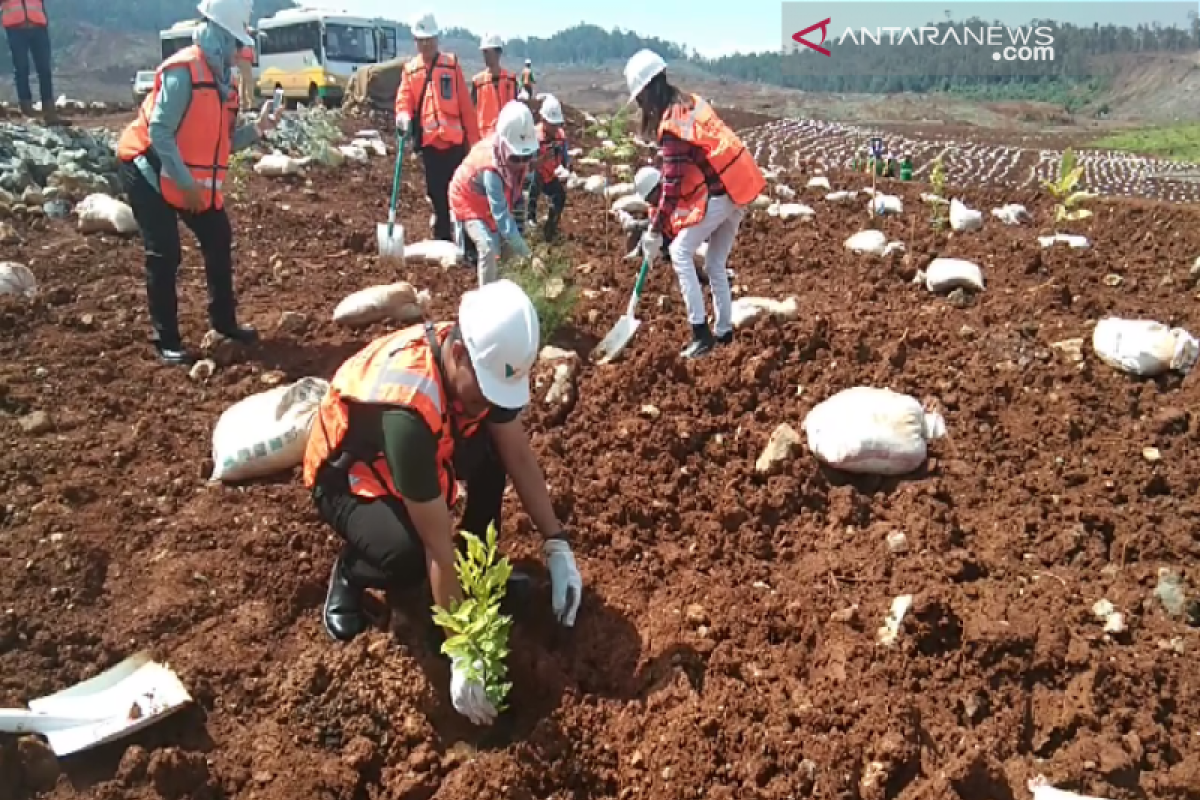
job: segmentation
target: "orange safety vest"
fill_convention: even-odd
[[[500,110],[509,102],[516,99],[517,87],[515,75],[502,68],[497,76],[486,69],[473,76],[473,85],[475,89],[477,116],[481,137],[486,137],[495,131]]]
[[[461,98],[456,94],[461,72],[455,55],[439,53],[432,67],[432,79],[429,78],[423,58],[419,54],[405,65],[400,86],[397,92],[395,107],[396,114],[407,113],[419,121],[423,131],[422,146],[444,149],[462,144],[466,134],[461,116]],[[414,105],[420,101],[423,91],[424,101],[420,109],[407,109],[407,97],[410,91]]]
[[[537,124],[537,136],[539,143],[539,150],[537,168],[538,178],[543,185],[555,179],[555,171],[557,167],[564,164],[565,148],[565,134],[560,127],[552,132],[544,121]]]
[[[748,205],[766,188],[766,180],[751,154],[736,135],[716,114],[708,103],[697,95],[692,95],[693,108],[689,110],[676,106],[663,118],[658,131],[660,144],[664,134],[669,133],[702,149],[706,160],[719,178],[731,200],[738,206]],[[708,198],[707,184],[703,173],[697,165],[689,164],[685,169],[681,198],[672,219],[667,222],[667,230],[676,235],[679,230],[696,224],[705,216]]]
[[[39,27],[46,27],[48,23],[42,0],[1,0],[0,5],[0,23],[5,28],[11,28],[29,25]]]
[[[253,64],[254,58],[254,47],[247,45],[241,47],[238,52],[238,59],[247,63]]]
[[[521,85],[527,88],[532,86],[535,83],[532,69],[527,67],[521,72],[520,81]]]
[[[430,344],[431,336],[440,348],[456,324],[451,322],[433,324],[418,324],[380,337],[353,356],[338,369],[321,404],[307,444],[303,464],[303,479],[307,488],[314,488],[319,469],[331,459],[339,456],[349,430],[351,402],[408,409],[420,415],[438,440],[439,485],[448,505],[453,505],[458,494],[453,464],[456,440],[468,438],[480,430],[488,412],[472,417],[466,415],[456,401],[450,401],[441,380],[438,362],[439,355]],[[379,441],[371,454],[351,454],[357,457],[349,468],[350,491],[356,496],[371,499],[389,496],[399,497]]]
[[[514,177],[498,169],[494,153],[497,134],[492,134],[475,145],[454,173],[448,192],[450,206],[456,221],[482,220],[493,233],[499,230],[492,215],[483,180],[484,172],[498,173],[504,183],[509,210],[513,208],[523,189],[523,175]]]
[[[135,119],[122,133],[116,150],[119,159],[128,163],[151,150],[149,120],[161,89],[163,76],[169,69],[188,69],[191,75],[192,91],[190,102],[175,137],[182,158],[197,185],[203,187],[205,200],[204,211],[223,208],[222,189],[231,153],[231,142],[240,106],[239,96],[236,87],[231,86],[229,96],[222,103],[215,78],[199,46],[193,45],[183,49],[165,61],[157,70],[154,87],[143,102]],[[164,174],[160,174],[161,193],[167,203],[178,209],[186,208],[181,188]]]

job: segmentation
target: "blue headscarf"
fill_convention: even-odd
[[[215,77],[219,93],[222,99],[228,98],[232,90],[232,70],[241,44],[232,34],[210,20],[206,20],[194,35],[194,40],[204,53],[207,62]]]

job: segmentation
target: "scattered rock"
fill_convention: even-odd
[[[24,432],[33,435],[39,435],[50,431],[53,427],[53,422],[49,414],[43,410],[38,410],[25,415],[18,419],[18,424]]]
[[[217,365],[212,359],[204,359],[195,362],[189,371],[189,376],[191,380],[198,382],[203,382],[208,380],[215,372]]]
[[[308,324],[309,320],[307,315],[299,312],[286,311],[281,314],[276,328],[282,332],[291,333],[299,333],[304,331]]]
[[[786,423],[782,423],[773,431],[763,452],[756,461],[756,472],[765,473],[770,471],[777,465],[789,460],[802,442],[801,438],[797,431]]]

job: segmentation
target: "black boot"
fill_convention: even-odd
[[[164,344],[160,342],[154,342],[160,361],[165,364],[171,366],[191,366],[194,362],[194,356],[183,348],[182,344]]]
[[[346,571],[343,559],[339,556],[333,566],[323,613],[324,625],[331,636],[339,641],[348,642],[364,631],[368,625],[362,607],[363,591],[353,584]]]
[[[697,325],[692,325],[692,340],[681,352],[681,357],[688,359],[695,359],[707,354],[714,348],[716,341],[707,324],[702,323]]]
[[[559,221],[561,212],[553,208],[549,213],[543,228],[543,239],[547,242],[552,242],[557,238]]]

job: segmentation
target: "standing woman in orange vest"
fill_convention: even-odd
[[[485,62],[486,68],[474,76],[472,81],[471,96],[477,111],[478,124],[481,137],[485,137],[495,131],[500,110],[509,102],[516,99],[517,91],[516,76],[501,67],[502,41],[497,34],[485,34],[481,40],[481,51]]]
[[[30,59],[37,73],[44,121],[48,124],[57,124],[61,122],[56,112],[52,81],[51,46],[48,28],[48,20],[42,0],[0,0],[0,21],[5,29],[12,57],[15,84],[21,111],[26,116],[33,115],[33,104],[30,83]]]
[[[408,135],[415,151],[420,152],[424,164],[427,194],[435,212],[434,239],[454,241],[448,196],[449,186],[455,171],[468,152],[480,139],[477,119],[460,64],[454,55],[440,53],[438,47],[439,28],[432,14],[425,13],[412,24],[412,31],[419,53],[404,66],[395,104],[397,130]]]
[[[529,297],[514,282],[502,280],[463,294],[456,322],[423,323],[382,336],[339,367],[312,427],[303,463],[303,476],[320,516],[345,542],[333,567],[323,613],[325,628],[335,639],[348,642],[367,628],[362,603],[365,589],[406,589],[427,583],[433,602],[447,609],[463,595],[454,564],[456,550],[465,544],[455,531],[466,530],[482,538],[492,523],[498,531],[508,476],[527,516],[543,537],[542,551],[550,577],[552,609],[560,625],[573,627],[582,596],[582,582],[566,531],[555,514],[546,482],[519,415],[530,402],[530,374],[539,353],[539,317]],[[479,684],[466,676],[467,664],[454,660],[450,690],[455,709],[479,725],[493,721],[496,713]],[[458,480],[466,481],[466,500],[460,525],[455,525],[450,511],[459,495]],[[509,583],[510,596],[527,584],[527,577],[514,573]]]
[[[673,237],[669,250],[692,329],[691,342],[680,352],[683,358],[697,358],[710,352],[717,343],[728,344],[733,339],[732,298],[726,264],[748,205],[765,189],[766,181],[750,152],[703,98],[682,92],[667,81],[665,60],[646,48],[632,56],[624,69],[631,100],[641,108],[642,136],[658,140],[662,161],[660,197],[650,225],[642,239],[642,253],[652,264],[662,251],[664,233]],[[713,299],[715,336],[707,323],[703,293],[694,263],[697,249],[708,241],[705,263]]]
[[[237,325],[233,278],[232,231],[221,193],[231,153],[251,145],[276,124],[266,105],[256,125],[238,127],[239,98],[232,77],[239,46],[250,42],[246,31],[251,9],[250,0],[201,0],[198,9],[205,21],[195,36],[195,43],[172,56],[158,68],[154,87],[118,142],[119,174],[144,240],[147,298],[159,356],[166,364],[185,365],[193,360],[184,348],[178,325],[177,272],[182,258],[178,224],[180,218],[197,237],[203,256],[209,295],[208,314],[212,329],[242,344],[257,341],[257,332]]]

